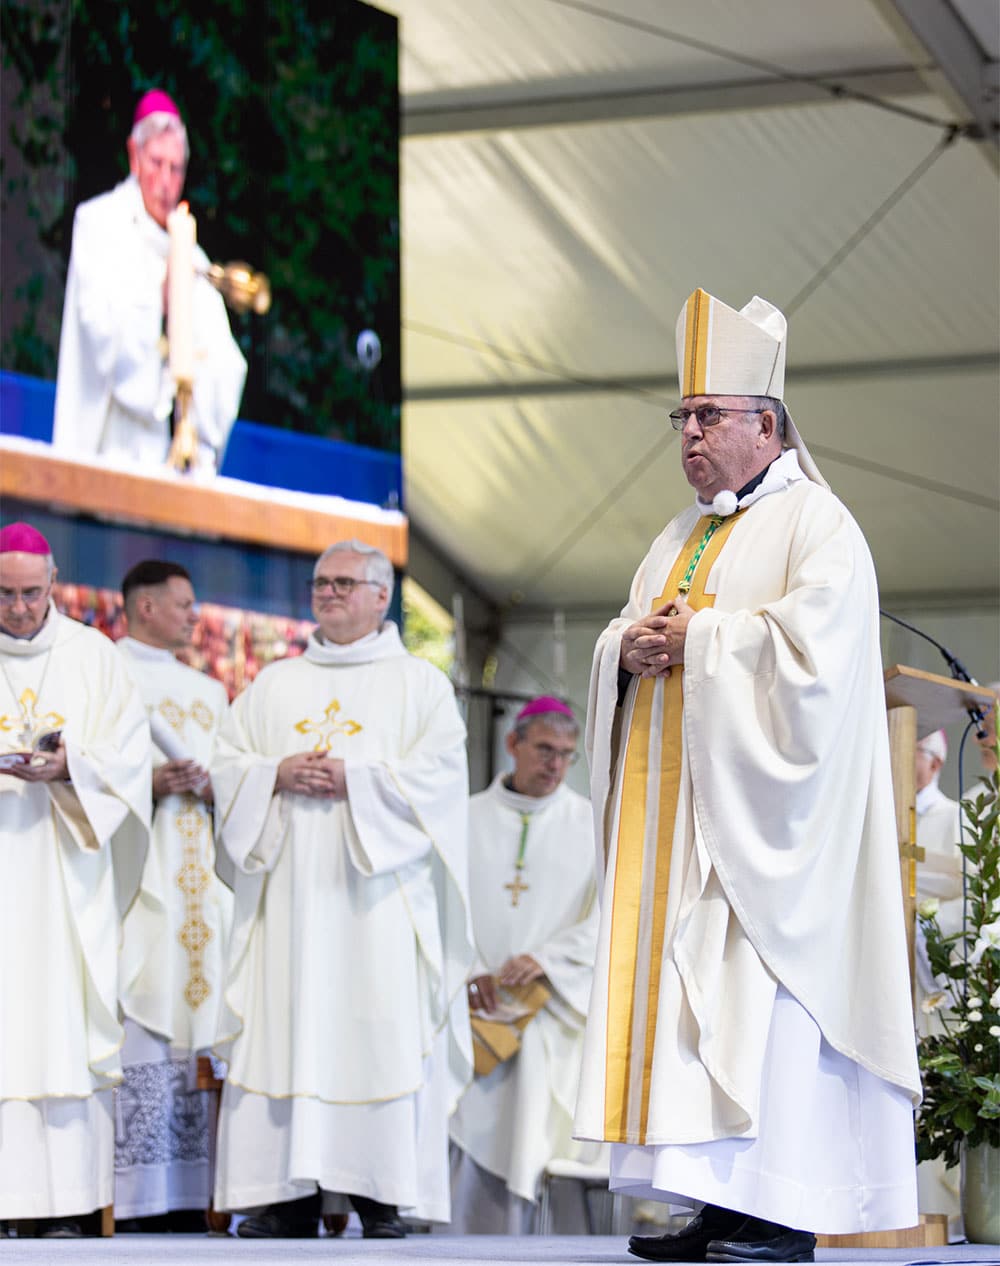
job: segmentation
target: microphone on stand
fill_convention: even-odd
[[[924,631],[896,616],[880,608],[880,615],[916,634],[932,645],[941,653],[949,667],[952,677],[956,680],[967,682],[971,685],[979,685],[978,681],[971,677],[960,660],[944,646]],[[976,737],[983,740],[988,736],[985,727],[985,713],[978,707],[972,704],[965,709],[976,727]]]

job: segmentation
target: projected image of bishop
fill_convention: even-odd
[[[182,412],[189,424],[191,438],[184,465],[210,472],[216,470],[240,404],[246,373],[246,363],[232,335],[223,299],[206,278],[211,264],[197,243],[195,220],[181,201],[189,153],[187,132],[175,102],[163,91],[152,90],[139,100],[127,146],[130,175],[111,191],[81,204],[76,210],[60,340],[53,445],[67,454],[151,465],[163,464],[170,451],[172,430]]]

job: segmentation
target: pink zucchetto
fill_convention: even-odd
[[[516,722],[520,722],[532,716],[547,713],[559,713],[576,720],[570,707],[560,700],[551,696],[540,696],[525,704],[516,716]]]
[[[52,551],[48,541],[37,529],[25,522],[15,522],[0,529],[0,554],[16,552],[40,555],[51,555]]]
[[[140,99],[136,107],[133,120],[133,127],[138,124],[141,120],[154,113],[163,113],[173,115],[180,118],[180,112],[176,104],[168,94],[159,89],[154,89],[145,93]]]

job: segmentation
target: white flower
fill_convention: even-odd
[[[989,1004],[992,1008],[1000,1010],[1000,985],[998,987],[989,999]]]
[[[917,911],[918,915],[924,918],[930,918],[938,913],[940,904],[937,898],[932,897],[924,900],[917,905]]]
[[[969,955],[968,961],[970,966],[977,966],[987,951],[1000,948],[1000,919],[994,918],[993,922],[981,925],[977,939]]]
[[[968,1021],[971,1023],[978,1023],[982,1021],[982,1012],[978,1010],[973,1010],[968,1012]]]
[[[990,1036],[996,1037],[1000,1037],[1000,1025],[992,1025],[989,1029]]]
[[[921,1003],[921,1008],[924,1014],[930,1014],[939,1009],[944,1003],[946,999],[946,993],[943,991],[939,991],[925,996]]]
[[[981,1053],[983,1050],[983,1044],[977,1043],[974,1047],[974,1053]]]

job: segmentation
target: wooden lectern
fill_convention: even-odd
[[[884,673],[892,776],[901,869],[902,890],[910,970],[912,1000],[915,982],[916,868],[925,851],[916,846],[916,821],[915,750],[918,740],[939,729],[966,720],[969,706],[986,711],[997,701],[989,689],[896,664]],[[817,1236],[819,1246],[825,1247],[893,1248],[942,1246],[948,1243],[946,1215],[922,1215],[918,1226],[895,1230],[852,1235]]]

